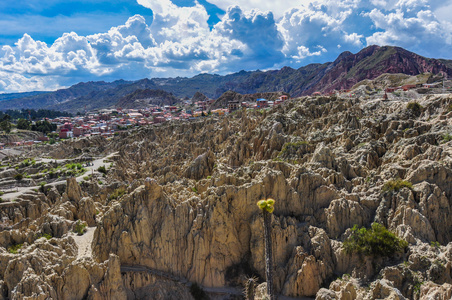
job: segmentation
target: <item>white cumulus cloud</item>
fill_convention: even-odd
[[[404,0],[347,0],[343,1],[323,0],[316,1],[302,0],[288,0],[283,3],[266,0],[233,1],[206,0],[225,11],[216,24],[209,23],[209,14],[205,7],[196,1],[192,7],[179,7],[170,0],[136,0],[141,5],[153,11],[153,21],[148,23],[142,15],[133,15],[124,23],[95,34],[83,36],[73,32],[65,33],[49,45],[33,38],[30,34],[25,34],[13,45],[0,46],[0,92],[5,92],[54,89],[81,81],[93,80],[136,79],[147,77],[192,76],[200,72],[227,73],[241,70],[270,69],[288,65],[296,67],[312,62],[332,61],[343,51],[357,51],[370,44],[401,46],[426,56],[451,58],[452,33],[450,19],[452,8],[450,1]]]
[[[373,9],[371,12],[366,14],[373,22],[379,30],[366,38],[367,44],[390,45],[395,45],[412,49],[414,51],[435,53],[437,56],[450,54],[450,47],[452,43],[452,32],[450,24],[440,22],[432,11],[428,10],[423,10],[419,11],[412,17],[408,16],[401,10],[386,14],[377,9]]]

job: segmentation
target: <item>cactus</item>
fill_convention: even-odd
[[[271,215],[274,210],[275,199],[268,199],[266,200],[261,200],[257,202],[257,206],[261,209],[263,213],[264,223],[264,230],[265,252],[266,273],[267,287],[267,293],[271,300],[276,299],[273,290],[273,273],[272,256],[271,225]]]
[[[245,299],[248,300],[254,300],[255,298],[255,290],[257,283],[257,278],[255,277],[251,277],[247,279],[246,278],[245,287]]]

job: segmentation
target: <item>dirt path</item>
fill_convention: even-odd
[[[96,227],[88,227],[86,233],[80,236],[75,234],[74,235],[73,237],[78,247],[78,254],[77,259],[80,259],[85,257],[92,258],[92,248],[91,246],[94,234]]]
[[[98,173],[97,169],[101,166],[107,167],[110,164],[103,161],[118,153],[116,152],[103,157],[97,159],[92,161],[93,165],[85,167],[86,172],[76,177],[77,182],[82,182],[84,177],[90,174]],[[18,187],[13,189],[18,191],[10,193],[6,193],[1,197],[5,200],[12,200],[17,198],[21,195],[27,192],[30,192],[35,189],[39,189],[39,186],[32,186],[28,187]],[[46,184],[55,186],[59,184],[63,184],[66,183],[66,180],[62,180]],[[42,159],[43,162],[55,161],[55,159]],[[65,161],[65,159],[56,160],[59,162]]]

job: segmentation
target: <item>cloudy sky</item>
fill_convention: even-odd
[[[316,1],[306,0],[197,0],[32,0],[22,1],[0,0],[0,93],[19,92],[38,90],[53,90],[84,81],[112,81],[118,79],[136,80],[141,78],[191,76],[201,73],[224,74],[245,70],[263,70],[280,68],[287,65],[296,68],[312,63],[332,61],[342,52],[347,50],[355,53],[369,45],[393,45],[402,47],[427,57],[452,59],[452,0],[320,0]]]

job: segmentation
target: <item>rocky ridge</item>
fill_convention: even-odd
[[[284,106],[262,111],[239,111],[225,118],[206,117],[198,121],[173,123],[125,132],[110,140],[92,140],[104,151],[118,151],[103,185],[93,181],[80,184],[69,179],[64,190],[53,189],[28,196],[36,206],[36,210],[18,209],[25,199],[5,204],[11,209],[2,211],[5,225],[0,238],[0,263],[6,271],[0,274],[0,284],[3,297],[18,299],[48,293],[57,298],[65,298],[74,293],[73,299],[104,297],[140,298],[148,292],[156,297],[171,290],[178,299],[191,299],[186,282],[195,282],[205,288],[241,287],[245,277],[253,275],[265,280],[262,223],[256,201],[270,196],[276,200],[272,226],[275,273],[275,290],[279,294],[291,297],[311,296],[320,299],[372,299],[389,297],[393,299],[450,298],[452,251],[452,200],[451,96],[428,96],[419,99],[420,111],[408,109],[408,102],[399,99],[389,101],[327,97],[303,97],[286,102]],[[369,227],[374,221],[382,224],[409,243],[405,252],[389,258],[348,254],[342,246],[353,225]],[[92,244],[93,260],[77,259],[77,247],[70,233],[77,219],[96,227]],[[384,184],[399,178],[411,183],[412,187],[384,191]],[[5,250],[16,244],[24,244],[16,255]],[[78,148],[77,143],[58,146],[73,152]],[[52,234],[51,240],[35,239],[38,233]],[[81,290],[69,290],[70,282],[80,282]],[[63,153],[64,149],[55,148],[55,153]]]

